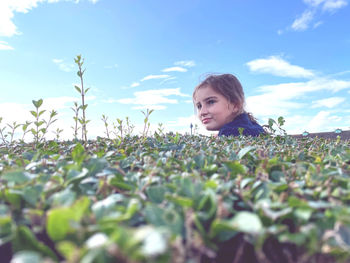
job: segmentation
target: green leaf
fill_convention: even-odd
[[[36,101],[34,100],[32,100],[32,102],[37,109],[42,105],[43,101],[44,100],[40,99]]]
[[[81,88],[77,86],[77,85],[74,86],[75,88],[79,93],[80,95],[82,93],[81,89],[79,89]]]
[[[31,114],[35,117],[37,117],[37,113],[34,111],[30,111]]]
[[[127,209],[125,213],[122,217],[119,218],[122,220],[128,220],[132,218],[136,213],[136,212],[140,210],[141,206],[140,201],[138,199],[134,198],[129,201]]]
[[[54,117],[58,114],[57,111],[53,110],[50,112],[50,118],[53,118]]]
[[[68,260],[68,262],[74,261],[75,260],[70,260],[78,250],[78,249],[74,242],[68,241],[61,241],[63,242],[59,242],[57,246],[56,245],[58,251]]]
[[[206,188],[215,189],[213,190],[217,189],[218,185],[218,183],[214,180],[209,180],[205,182],[205,188]]]
[[[157,206],[152,204],[148,204],[145,209],[145,216],[147,221],[155,226],[160,227],[158,226],[163,226],[167,228],[173,233],[177,235],[181,235],[184,223],[182,218],[180,216],[175,210],[171,209],[162,209]]]
[[[73,211],[69,208],[65,207],[66,208],[60,208],[52,209],[48,212],[47,216],[47,220],[46,229],[48,234],[51,239],[55,241],[64,239],[67,234],[67,233],[71,231],[70,222],[74,220],[74,215]]]
[[[250,212],[244,211],[240,212],[238,212],[229,222],[233,229],[242,232],[254,234],[258,234],[262,232],[263,228],[262,222],[261,221],[259,217],[255,214]]]
[[[82,170],[83,171],[72,170],[74,169],[69,170],[68,174],[67,175],[66,181],[65,181],[64,185],[67,186],[71,184],[77,185],[78,184],[85,178],[88,176],[88,169],[84,167]]]
[[[93,204],[92,209],[92,210],[95,215],[97,220],[101,219],[104,216],[108,215],[109,212],[113,211],[117,203],[123,201],[124,199],[123,195],[119,194],[112,194],[106,198],[97,202]]]
[[[40,116],[47,111],[45,110],[43,110],[39,112],[38,116]]]
[[[84,196],[79,199],[72,205],[71,209],[73,212],[74,216],[74,220],[78,222],[79,221],[80,221],[89,208],[90,202],[89,198],[85,196]]]
[[[275,122],[276,124],[275,120],[274,120],[271,118],[268,119],[268,124],[271,129],[273,125]]]
[[[240,162],[238,161],[228,161],[223,164],[228,168],[231,173],[231,175],[233,175],[235,176],[239,174],[244,175],[246,173],[247,169],[244,165],[240,164]]]
[[[5,200],[18,209],[21,208],[21,200],[22,192],[11,189],[6,189],[5,192]]]
[[[306,222],[308,222],[311,217],[311,216],[313,212],[313,210],[309,208],[304,208],[303,207],[295,209],[294,214],[296,217]]]
[[[0,216],[0,244],[2,243],[1,240],[4,237],[11,235],[13,231],[12,218],[9,216]]]
[[[57,260],[57,258],[54,252],[48,247],[41,242],[39,242],[35,236],[28,227],[24,226],[18,226],[16,233],[16,235],[13,241],[13,247],[14,251],[29,250],[40,252],[42,255],[50,257],[52,259]]]
[[[238,159],[242,159],[246,154],[254,149],[255,148],[251,146],[247,146],[245,147],[239,151],[238,155]]]
[[[183,207],[192,207],[193,205],[193,200],[189,198],[174,195],[166,194],[165,196],[167,200],[168,200],[174,203]]]
[[[82,197],[74,203],[71,207],[67,207],[52,209],[48,211],[47,217],[47,221],[46,228],[47,232],[51,239],[55,240],[55,241],[64,239],[67,234],[76,230],[72,227],[72,223],[80,221],[86,212],[90,204],[90,200],[86,197]]]
[[[232,226],[230,222],[226,220],[223,220],[215,219],[211,225],[210,231],[209,233],[210,237],[218,239],[220,241],[225,241],[230,239],[238,233]]]
[[[23,195],[23,199],[29,203],[30,205],[35,206],[37,205],[37,201],[38,201],[43,190],[43,186],[41,185],[35,185],[33,186],[29,186],[24,189]]]
[[[79,165],[83,162],[86,156],[84,152],[85,152],[85,150],[83,146],[79,143],[77,143],[72,152],[72,157],[73,161],[77,163]]]
[[[110,184],[120,189],[132,191],[136,188],[136,186],[130,182],[123,181],[122,179],[117,178],[113,178],[110,180]]]
[[[278,118],[278,122],[279,126],[283,126],[285,122],[285,119],[281,116],[279,117]]]
[[[65,189],[59,192],[54,193],[51,197],[50,199],[51,203],[51,207],[64,206],[68,206],[72,205],[76,198],[76,192],[73,191],[69,188],[65,188]]]
[[[9,182],[12,182],[16,184],[22,184],[27,182],[31,180],[29,175],[27,172],[23,171],[12,171],[14,172],[9,172],[5,173],[2,177],[3,179]]]
[[[307,202],[296,197],[292,196],[291,195],[288,199],[288,205],[291,207],[296,207],[309,208],[309,206]]]
[[[146,191],[147,195],[151,202],[161,204],[159,203],[163,202],[166,190],[166,187],[162,186],[151,186],[146,189]]]

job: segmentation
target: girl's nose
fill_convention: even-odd
[[[204,106],[202,106],[200,110],[200,116],[204,116],[204,115],[208,114],[208,111],[206,107]]]

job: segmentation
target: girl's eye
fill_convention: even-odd
[[[199,103],[197,106],[197,109],[200,109],[201,107],[201,105]]]
[[[215,102],[215,100],[208,100],[208,104],[214,104]]]

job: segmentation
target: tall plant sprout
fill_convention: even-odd
[[[80,108],[82,109],[82,116],[79,120],[79,121],[82,126],[82,139],[86,144],[87,140],[87,123],[90,121],[86,119],[86,109],[88,105],[89,104],[85,104],[85,96],[89,89],[90,88],[85,89],[84,87],[84,83],[83,76],[85,72],[86,69],[82,69],[83,64],[85,60],[80,56],[82,55],[77,55],[77,56],[74,60],[78,67],[78,71],[77,74],[80,80],[80,87],[77,85],[75,85],[75,89],[78,91],[81,96],[81,104]]]

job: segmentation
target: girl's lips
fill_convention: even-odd
[[[206,118],[202,120],[203,125],[204,124],[208,123],[211,119],[210,118]]]

